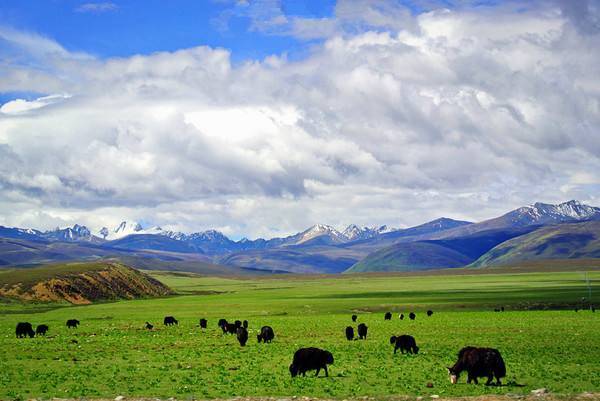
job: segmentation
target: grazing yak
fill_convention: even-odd
[[[400,336],[393,336],[390,338],[390,342],[394,347],[394,354],[396,354],[398,348],[400,349],[402,354],[406,353],[413,354],[418,354],[419,348],[416,344],[414,337],[407,335],[402,335]]]
[[[35,334],[45,336],[49,329],[49,326],[45,324],[40,324],[42,325],[38,325],[36,328]]]
[[[246,345],[248,338],[248,333],[247,329],[243,327],[239,327],[238,329],[237,327],[236,335],[239,342],[242,347]]]
[[[242,326],[246,329],[248,329],[249,324],[247,320],[245,320],[242,322]]]
[[[235,320],[235,322],[234,323],[236,328],[242,327],[242,322],[239,320]]]
[[[363,323],[362,323],[358,325],[358,330],[359,339],[366,339],[367,337],[367,333],[368,327]]]
[[[257,334],[257,339],[259,344],[262,340],[265,343],[269,342],[270,343],[274,338],[274,333],[273,329],[269,326],[263,326],[261,329],[259,334]]]
[[[391,320],[392,316],[391,312],[386,312],[384,316],[384,320]]]
[[[145,328],[149,330],[153,330],[153,328],[154,326],[148,322],[145,323]]]
[[[432,316],[433,315],[433,311],[432,310],[428,310],[426,313],[428,317]]]
[[[223,334],[236,334],[237,332],[238,327],[233,323],[224,323],[226,324],[221,327],[222,328]]]
[[[451,383],[456,384],[458,380],[459,376],[462,371],[467,371],[467,383],[473,382],[478,385],[477,377],[487,377],[486,385],[492,384],[493,378],[496,377],[496,385],[501,385],[500,379],[506,376],[506,370],[504,362],[498,350],[490,348],[481,348],[469,346],[460,350],[458,354],[458,361],[451,367],[447,367],[450,377]]]
[[[207,319],[203,318],[202,317],[199,321],[199,324],[200,328],[205,329],[207,328]]]
[[[222,318],[220,319],[219,319],[218,323],[218,327],[222,328],[228,323],[226,319]]]
[[[409,314],[409,319],[411,320],[415,320],[416,316],[416,314],[412,312]]]
[[[16,329],[16,337],[19,338],[25,338],[28,336],[32,339],[35,335],[35,333],[30,322],[21,322],[17,324]]]
[[[349,326],[347,326],[345,330],[345,334],[348,341],[350,341],[354,339],[354,331],[353,327]]]
[[[352,321],[355,322],[357,321],[357,316],[358,315],[354,314],[352,316]]]
[[[68,319],[66,323],[67,328],[77,328],[80,323],[78,320],[74,319]]]
[[[299,374],[306,376],[306,371],[312,370],[316,370],[315,376],[318,376],[321,369],[324,369],[327,377],[328,373],[327,365],[334,363],[333,355],[328,351],[317,348],[309,347],[311,348],[301,348],[295,352],[292,363],[289,367],[290,372],[292,377],[296,377]]]
[[[404,314],[400,314],[399,317],[400,320],[403,320],[404,318]]]
[[[163,321],[164,325],[169,326],[174,325],[178,325],[178,321],[172,316],[166,316]]]

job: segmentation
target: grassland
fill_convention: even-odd
[[[322,277],[279,276],[261,279],[200,277],[183,274],[152,273],[182,295],[171,297],[38,310],[29,305],[9,304],[0,308],[0,399],[68,397],[112,398],[118,395],[187,399],[244,396],[286,396],[301,395],[342,399],[363,396],[423,395],[460,396],[489,394],[528,393],[533,388],[546,387],[555,393],[600,392],[600,313],[570,310],[588,293],[580,271],[516,274],[383,275]],[[454,363],[456,352],[465,344],[499,347],[507,363],[506,387],[490,387],[449,383],[444,367]],[[294,351],[301,346],[316,346],[330,350],[335,358],[328,378],[291,378],[287,370]],[[215,322],[221,318],[250,320],[251,340],[245,348],[240,347],[234,337],[222,335]],[[422,350],[417,356],[394,355],[388,337],[402,333],[413,334]],[[19,340],[14,338],[14,326],[19,321],[50,324],[49,337]],[[344,332],[353,312],[370,327],[367,341],[345,341]],[[257,330],[266,323],[275,328],[276,338],[272,344],[257,344],[254,339]],[[416,321],[383,321],[383,311],[418,312]],[[165,328],[160,323],[164,315],[175,315],[181,323],[178,327]],[[63,326],[67,318],[78,318],[82,323],[79,329],[69,331]],[[593,293],[598,290],[600,272],[589,272]],[[209,327],[204,333],[196,326],[200,317],[209,318]],[[145,321],[153,322],[158,328],[149,332],[142,328]],[[502,304],[508,312],[496,313],[491,310]],[[428,319],[423,312],[430,308],[436,312]],[[562,307],[569,310],[537,310]]]

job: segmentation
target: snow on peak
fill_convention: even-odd
[[[516,221],[526,220],[528,224],[545,223],[573,221],[585,220],[593,218],[600,218],[600,208],[586,205],[579,201],[575,200],[572,200],[555,205],[538,202],[532,205],[519,208],[513,213],[513,220]]]
[[[107,240],[114,240],[119,239],[125,237],[129,235],[138,234],[159,234],[163,233],[162,228],[157,226],[144,229],[140,223],[131,221],[122,221],[118,226],[111,230],[105,227],[98,231],[99,236]]]

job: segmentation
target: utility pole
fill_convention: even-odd
[[[592,310],[593,306],[592,299],[592,295],[591,284],[589,278],[588,272],[585,272],[585,279],[587,284],[588,292],[588,299],[589,309]]]

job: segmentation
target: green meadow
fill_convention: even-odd
[[[519,274],[355,275],[312,277],[286,276],[230,279],[177,274],[151,273],[178,292],[176,296],[80,306],[8,303],[0,304],[0,399],[99,398],[113,398],[117,395],[184,399],[247,396],[312,396],[344,399],[365,396],[464,396],[490,394],[525,394],[544,386],[554,393],[569,395],[600,391],[600,312],[572,310],[589,291],[581,272],[523,273]],[[464,376],[457,385],[450,384],[445,367],[454,364],[458,350],[467,345],[498,347],[508,367],[503,386],[467,385]],[[335,359],[328,376],[291,378],[288,369],[295,349],[312,345],[332,351]],[[217,325],[218,318],[249,320],[251,340],[242,349],[234,336],[223,335]],[[418,355],[394,355],[388,337],[400,334],[414,335],[421,350]],[[19,321],[50,325],[47,337],[15,339],[14,328]],[[369,328],[367,341],[346,341],[344,327],[365,322]],[[272,344],[257,344],[256,334],[262,325],[273,326],[276,336]],[[600,272],[589,272],[593,296],[599,297]],[[177,327],[163,327],[162,318],[171,314],[180,321]],[[80,328],[69,330],[64,326],[69,317],[81,320]],[[398,319],[399,313],[416,312],[416,321]],[[200,317],[208,318],[209,328],[203,331],[197,327]],[[385,311],[395,312],[392,321],[382,319]],[[143,328],[147,320],[156,326],[152,332]],[[350,320],[353,313],[359,316],[356,324]],[[435,312],[430,318],[425,315],[427,308]],[[492,311],[504,305],[506,312]]]

